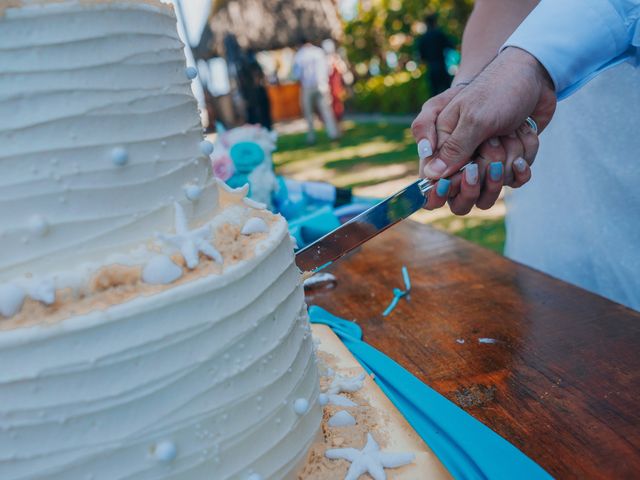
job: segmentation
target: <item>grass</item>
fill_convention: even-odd
[[[280,136],[278,140],[278,150],[274,155],[274,163],[279,174],[303,180],[327,181],[339,187],[353,188],[356,195],[371,197],[384,197],[394,192],[415,178],[417,171],[417,158],[415,142],[408,127],[408,122],[343,122],[343,137],[338,141],[330,141],[323,132],[319,132],[317,144],[307,145],[305,133],[296,133]],[[505,236],[504,220],[502,214],[490,216],[475,210],[466,217],[453,216],[445,207],[435,212],[417,215],[415,219],[483,246],[499,253],[503,252]]]
[[[394,178],[402,178],[416,168],[416,146],[406,125],[379,122],[363,123],[345,122],[343,129],[343,137],[338,141],[331,142],[322,131],[318,136],[318,141],[312,146],[307,145],[305,133],[282,135],[278,141],[278,150],[273,157],[278,173],[304,180],[326,180],[339,187],[352,188],[379,184]]]
[[[453,215],[433,221],[431,225],[436,228],[458,236],[496,252],[502,254],[504,250],[505,236],[505,226],[503,217],[489,218],[480,218],[471,216],[459,217]]]

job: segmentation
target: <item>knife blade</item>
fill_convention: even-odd
[[[365,211],[309,245],[296,252],[296,263],[302,271],[316,272],[328,266],[348,253],[385,230],[419,210],[426,204],[428,192],[435,187],[435,183],[428,179],[420,179]]]

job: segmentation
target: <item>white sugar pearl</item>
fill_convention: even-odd
[[[175,444],[171,441],[162,441],[155,445],[153,456],[159,461],[164,463],[168,463],[173,461],[177,456],[177,448]]]
[[[200,149],[203,154],[208,156],[212,154],[214,150],[214,145],[210,142],[206,140],[203,140],[200,144]]]
[[[269,231],[268,226],[266,222],[262,218],[256,217],[252,217],[246,222],[241,231],[242,235],[250,235],[256,233],[264,233]]]
[[[294,405],[294,410],[296,414],[300,415],[304,415],[308,411],[309,407],[309,403],[307,399],[303,398],[299,398],[295,400]]]
[[[129,154],[127,150],[123,147],[114,147],[111,151],[111,159],[115,166],[123,166],[128,163],[129,158]]]
[[[49,230],[49,226],[47,222],[43,216],[39,215],[33,215],[29,220],[28,224],[30,232],[34,235],[41,237],[47,234],[48,230]]]
[[[155,285],[164,285],[172,283],[183,276],[183,270],[171,260],[168,256],[163,255],[159,255],[152,258],[144,267],[142,273],[142,279],[145,283]]]
[[[256,473],[251,473],[247,478],[247,480],[263,480],[263,478],[260,474]]]
[[[0,315],[7,317],[11,317],[17,313],[22,307],[25,297],[25,293],[23,289],[13,284],[0,284]]]
[[[193,184],[189,184],[184,187],[184,189],[185,195],[188,200],[193,201],[194,201],[200,198],[202,194],[203,190],[203,188],[197,185]]]
[[[327,394],[321,393],[320,395],[319,393],[318,400],[320,405],[323,406],[327,405],[329,401]]]
[[[196,78],[198,74],[198,71],[196,67],[190,66],[185,69],[185,74],[188,79],[192,80]]]

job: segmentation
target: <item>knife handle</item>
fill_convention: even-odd
[[[429,191],[433,189],[435,187],[436,183],[435,183],[430,179],[422,179],[422,180],[418,182],[418,187],[422,193],[425,197],[428,195]]]
[[[418,187],[426,198],[427,194],[436,186],[437,182],[432,179],[428,179],[424,178],[418,183]],[[465,170],[467,166],[474,162],[469,162],[462,167],[459,171],[446,178],[450,179],[452,176]]]

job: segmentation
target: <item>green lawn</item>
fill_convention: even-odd
[[[482,218],[471,216],[459,217],[451,215],[448,217],[436,220],[430,223],[434,227],[458,236],[472,242],[483,246],[498,253],[502,254],[504,250],[505,236],[505,226],[503,217],[489,218]]]
[[[321,131],[316,144],[307,146],[305,133],[280,136],[278,143],[278,150],[274,156],[276,167],[280,173],[303,179],[321,179],[331,181],[334,185],[353,188],[371,185],[406,176],[410,170],[416,170],[416,147],[409,130],[404,124],[376,123],[363,123],[345,122],[342,139],[333,143]],[[394,167],[397,172],[395,176],[377,175],[376,171],[382,171]]]
[[[273,156],[278,173],[299,179],[327,181],[337,186],[353,188],[356,194],[368,197],[384,197],[397,190],[415,178],[417,167],[417,156],[415,142],[408,127],[408,122],[345,122],[343,126],[343,138],[332,143],[323,132],[319,132],[317,144],[309,146],[304,133],[281,135],[278,140],[278,150]],[[472,214],[466,217],[458,217],[447,214],[448,210],[442,209],[438,212],[418,215],[418,220],[501,253],[504,245],[504,222],[501,215],[491,216]]]

